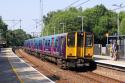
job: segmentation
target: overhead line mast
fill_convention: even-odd
[[[40,15],[41,27],[42,37],[43,35],[43,0],[40,0]]]
[[[117,35],[118,45],[119,43],[120,30],[119,31],[120,27],[119,17],[119,13],[118,11],[117,18],[117,29],[118,27],[117,31]],[[118,4],[114,4],[112,5],[117,7],[117,8],[113,10],[117,10],[125,7],[125,6],[122,5],[124,4],[116,5]]]

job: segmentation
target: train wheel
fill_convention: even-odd
[[[62,59],[57,59],[57,64],[61,69],[62,67]]]
[[[67,68],[67,63],[64,59],[62,62],[62,69],[67,69],[68,67]]]
[[[91,70],[95,70],[97,67],[97,66],[96,62],[92,61],[91,60],[89,67]]]

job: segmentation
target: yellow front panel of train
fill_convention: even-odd
[[[87,57],[91,57],[89,58],[93,57],[93,50],[94,44],[93,46],[94,42],[94,38],[93,34],[87,33],[85,35],[85,46],[84,50],[85,50],[84,56]]]
[[[85,50],[85,56],[90,57],[94,56],[93,55],[93,47],[86,47]]]
[[[83,47],[78,47],[77,50],[77,54],[78,58],[83,58],[84,56],[84,52]]]
[[[71,33],[68,33],[68,34],[66,38],[66,42],[67,40],[66,45],[66,58],[70,58],[75,59],[77,58],[76,51],[77,53],[77,39],[76,41],[77,37],[77,36],[75,32]]]
[[[76,56],[76,48],[74,47],[67,47],[66,50],[66,57],[69,58],[74,58],[75,60]]]

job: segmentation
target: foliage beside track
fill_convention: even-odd
[[[22,46],[24,42],[24,40],[32,38],[30,34],[26,34],[26,32],[21,29],[17,29],[12,31],[10,30],[8,30],[6,35],[7,45],[8,46]]]
[[[19,46],[23,45],[24,41],[25,40],[31,38],[31,35],[30,34],[26,34],[26,32],[21,29],[17,29],[12,31],[13,30],[8,30],[7,25],[7,23],[6,25],[2,19],[2,16],[0,19],[0,41],[4,41],[2,40],[6,41],[6,45],[7,47],[12,46]]]
[[[85,10],[81,9],[83,8],[78,8],[78,9],[73,7],[66,10],[63,10],[53,11],[49,13],[43,18],[45,26],[43,30],[43,35],[50,35],[54,34],[54,29],[55,27],[55,31],[56,35],[58,33],[62,33],[63,31],[63,26],[59,23],[63,23],[65,24],[64,26],[65,30],[64,32],[81,31],[82,26],[81,23],[81,18],[78,18],[78,16],[84,16],[83,23],[84,27],[84,31],[91,32],[93,32],[95,35],[95,43],[99,43],[104,44],[106,43],[106,38],[105,34],[108,33],[110,34],[108,35],[116,35],[117,33],[117,13],[111,10],[108,10],[105,6],[101,4],[102,5],[98,5],[92,8],[89,8]],[[125,12],[120,12],[120,34],[125,34],[124,26],[125,18]]]
[[[3,41],[7,40],[5,38],[7,30],[7,26],[3,21],[1,16],[0,18],[0,41],[5,40]]]

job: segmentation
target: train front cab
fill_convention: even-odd
[[[75,67],[77,65],[82,65],[87,64],[88,66],[90,62],[93,62],[93,47],[94,43],[93,45],[94,39],[94,37],[92,33],[82,32],[71,32],[73,33],[68,33],[67,35],[66,42],[67,40],[66,45],[66,59],[70,62],[72,62],[69,64],[73,65],[74,63]]]

